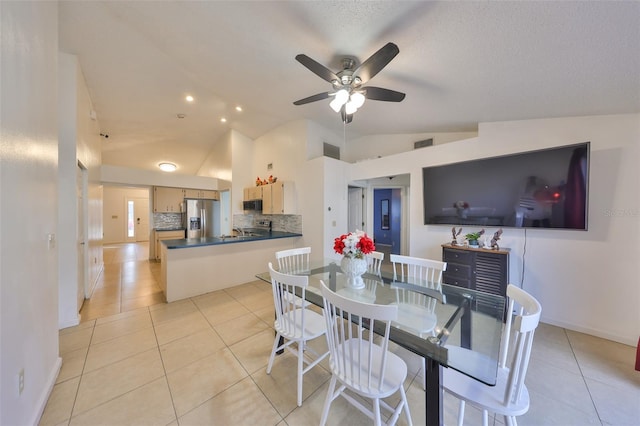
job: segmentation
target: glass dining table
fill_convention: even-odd
[[[406,293],[424,295],[436,301],[434,312],[437,318],[437,324],[433,332],[421,335],[413,330],[396,326],[391,328],[390,341],[424,358],[426,371],[425,391],[426,425],[443,425],[443,409],[442,368],[452,368],[490,386],[496,383],[498,361],[505,309],[505,297],[442,283],[441,291],[432,290],[410,278],[405,282],[395,281],[392,273],[383,272],[380,276],[367,273],[363,274],[364,289],[353,289],[348,286],[346,277],[340,269],[339,260],[327,259],[321,262],[312,262],[309,269],[290,272],[294,275],[309,275],[309,285],[304,296],[309,303],[322,307],[323,303],[320,288],[321,279],[333,291],[355,300],[376,304],[398,304],[407,299]],[[256,276],[267,283],[271,282],[269,272],[263,272]],[[374,331],[378,331],[378,325],[374,323]]]

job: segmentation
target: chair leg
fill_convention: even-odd
[[[405,391],[403,386],[400,386],[400,389],[401,397],[404,402],[404,407],[403,407],[405,414],[407,418],[407,422],[408,426],[412,426],[413,425],[409,407]]]
[[[374,398],[373,400],[374,416],[374,424],[377,426],[381,426],[380,402],[378,398]]]
[[[280,339],[280,334],[278,333],[277,332],[275,337],[274,342],[270,356],[266,372],[268,374],[270,374],[272,367],[275,355],[278,347],[278,343]]]
[[[337,382],[336,377],[332,375],[329,385],[324,405],[321,419],[320,426],[325,426],[330,406],[334,398],[335,387]]]
[[[297,405],[300,406],[302,405],[302,400],[303,378],[303,372],[304,366],[303,362],[304,358],[304,342],[298,342],[298,352],[297,375]]]
[[[422,386],[424,391],[426,391],[426,364],[425,359],[423,356],[421,359],[422,367],[421,365],[422,373]]]
[[[460,399],[459,404],[458,417],[458,421],[457,425],[459,426],[463,426],[465,410],[465,401]]]
[[[487,410],[483,410],[483,426],[488,426],[488,412]]]

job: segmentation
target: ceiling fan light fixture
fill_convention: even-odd
[[[354,104],[356,109],[360,108],[364,103],[366,98],[365,97],[362,93],[358,92],[354,92],[350,97],[350,103]]]
[[[358,109],[356,105],[353,101],[350,101],[345,104],[345,113],[348,115],[354,114],[357,110]]]
[[[177,168],[177,166],[175,164],[167,162],[162,162],[164,163],[159,163],[158,167],[163,171],[168,172],[172,172],[176,170]]]
[[[342,107],[343,103],[341,102],[336,98],[337,99],[332,100],[329,105],[336,113],[339,113]]]
[[[335,99],[342,105],[346,103],[348,101],[349,97],[349,92],[345,89],[341,89],[337,91],[335,95]]]

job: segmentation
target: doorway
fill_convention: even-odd
[[[348,189],[348,231],[352,232],[356,230],[364,230],[365,228],[364,218],[365,204],[365,195],[364,188],[359,187],[349,186]]]
[[[390,254],[401,254],[402,200],[402,190],[399,188],[387,188],[383,189],[374,189],[373,206],[373,235],[376,243],[376,247],[380,247],[382,252],[386,251]]]
[[[77,219],[76,223],[77,229],[77,308],[79,313],[83,305],[85,298],[88,298],[91,291],[87,277],[89,276],[88,265],[88,248],[86,243],[87,227],[87,193],[88,179],[87,170],[82,163],[77,162],[76,183]]]
[[[149,199],[137,197],[138,198],[127,198],[126,203],[126,238],[127,242],[142,242],[149,241]]]

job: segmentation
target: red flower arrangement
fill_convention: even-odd
[[[375,250],[375,246],[373,240],[362,231],[355,230],[357,231],[346,234],[344,234],[334,239],[334,251],[346,257],[352,257],[362,259],[365,255],[370,253]]]

